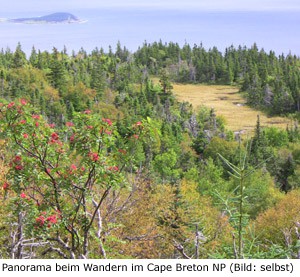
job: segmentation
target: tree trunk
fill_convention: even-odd
[[[15,246],[17,246],[17,247],[13,252],[16,252],[14,253],[13,253],[14,259],[22,259],[23,245],[22,246],[23,234],[23,213],[21,212],[19,212],[18,219],[18,224],[16,237]]]

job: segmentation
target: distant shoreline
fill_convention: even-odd
[[[0,23],[2,22],[18,24],[65,24],[84,23],[88,21],[80,19],[72,14],[68,13],[58,12],[59,13],[55,13],[43,16],[38,17],[22,18],[8,19],[10,18],[0,18]]]
[[[6,20],[0,19],[0,23],[9,23],[13,24],[28,25],[42,25],[49,24],[53,25],[60,24],[82,24],[88,22],[88,20],[70,21],[72,22],[64,21],[51,22],[43,21],[37,21],[19,22],[15,22],[8,19]]]

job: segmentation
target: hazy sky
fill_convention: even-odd
[[[79,9],[109,7],[121,7],[152,8],[167,9],[216,10],[237,10],[241,11],[262,10],[300,10],[300,0],[147,0],[149,1],[143,0],[12,0],[6,1],[2,0],[0,15],[1,18],[1,11],[8,12],[14,11],[18,12],[23,11],[32,11],[32,12],[49,10],[50,11],[65,11]]]

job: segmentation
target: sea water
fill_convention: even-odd
[[[109,9],[65,11],[73,14],[87,22],[78,24],[17,24],[5,22],[0,22],[0,48],[14,50],[19,41],[27,56],[34,45],[35,49],[51,51],[55,47],[60,50],[66,47],[70,54],[72,50],[77,51],[82,47],[89,52],[98,47],[107,51],[110,45],[114,50],[118,41],[131,51],[137,50],[145,41],[149,43],[161,40],[165,42],[176,42],[181,45],[188,43],[192,46],[202,44],[207,49],[215,46],[221,51],[232,45],[236,47],[240,45],[250,47],[255,43],[266,51],[274,50],[277,55],[291,53],[300,56],[300,17],[299,12],[229,12],[164,10],[130,9],[126,8],[120,9]],[[31,17],[45,15],[48,13],[22,13],[14,14],[1,11],[0,18]]]

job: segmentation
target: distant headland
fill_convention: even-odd
[[[58,13],[53,13],[48,15],[37,17],[24,18],[6,19],[2,19],[1,21],[14,23],[33,24],[43,24],[48,23],[52,24],[63,23],[82,23],[86,21],[82,20],[70,13],[60,12],[56,12]]]

